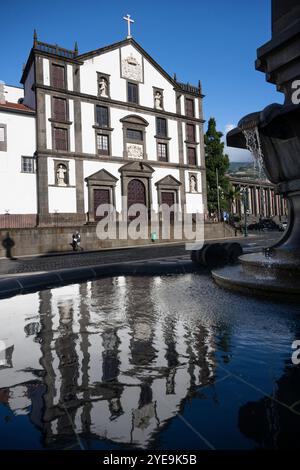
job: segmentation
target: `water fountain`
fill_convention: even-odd
[[[264,253],[247,254],[240,257],[240,265],[216,270],[213,276],[218,285],[243,292],[250,293],[285,296],[296,298],[300,296],[300,7],[299,0],[272,0],[272,40],[257,50],[256,70],[265,72],[267,81],[277,85],[277,90],[284,93],[285,101],[283,105],[271,104],[262,111],[250,114],[241,119],[237,127],[227,134],[227,146],[239,148],[248,148],[253,154],[259,165],[261,165],[270,181],[276,185],[277,191],[287,199],[289,211],[289,222],[286,231],[281,239]]]

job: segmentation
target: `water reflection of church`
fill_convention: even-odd
[[[11,388],[7,396],[7,404],[19,413],[31,412],[31,421],[43,431],[46,446],[58,443],[62,437],[69,438],[74,437],[74,429],[81,435],[107,439],[119,443],[147,446],[155,435],[174,416],[180,411],[183,401],[191,395],[195,386],[213,382],[215,367],[213,338],[211,327],[201,325],[196,317],[178,314],[174,309],[174,302],[170,302],[169,293],[159,288],[160,278],[126,278],[120,277],[33,294],[39,297],[38,315],[23,325],[23,338],[31,339],[42,369],[35,373],[43,377],[41,381],[31,381]],[[12,357],[13,373],[17,384],[19,370]],[[14,344],[14,352],[23,346],[21,342]]]

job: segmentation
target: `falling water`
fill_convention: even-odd
[[[254,158],[254,168],[258,173],[258,177],[260,181],[264,173],[264,169],[263,152],[262,152],[260,140],[258,128],[256,126],[254,127],[242,130],[242,131],[246,141],[246,148],[250,151]]]

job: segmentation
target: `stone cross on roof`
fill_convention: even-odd
[[[128,28],[128,32],[127,39],[128,39],[132,38],[131,31],[131,23],[134,23],[134,20],[132,20],[130,15],[128,13],[126,17],[125,15],[123,18],[126,22],[127,21]]]

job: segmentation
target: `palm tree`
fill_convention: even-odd
[[[241,196],[240,190],[238,187],[234,187],[231,183],[227,191],[226,192],[225,196],[230,214],[232,211],[233,202],[239,200],[240,200]]]

